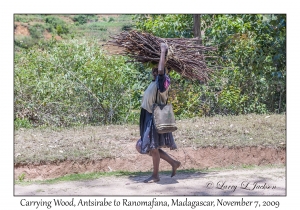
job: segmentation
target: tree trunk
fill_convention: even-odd
[[[202,45],[201,32],[201,15],[199,14],[195,14],[193,15],[194,25],[194,35],[195,39],[196,37],[198,38],[198,42],[197,43],[201,45]]]

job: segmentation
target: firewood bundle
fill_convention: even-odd
[[[199,80],[205,82],[209,79],[209,75],[212,71],[207,65],[206,61],[206,57],[207,52],[217,50],[213,47],[208,47],[197,44],[197,38],[160,38],[145,32],[131,31],[129,32],[125,31],[118,34],[120,35],[111,36],[112,39],[108,41],[107,45],[112,45],[123,48],[123,53],[120,53],[131,57],[135,61],[145,63],[149,62],[154,63],[158,63],[160,58],[160,43],[165,42],[168,46],[167,60],[165,66],[170,69],[174,70],[184,77],[193,80]]]

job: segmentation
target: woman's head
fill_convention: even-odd
[[[152,74],[154,81],[158,75],[158,67],[153,67],[152,70]],[[170,73],[170,69],[166,68],[165,67],[165,72],[163,73],[168,74],[169,71]]]

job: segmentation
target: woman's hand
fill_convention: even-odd
[[[166,52],[168,48],[167,44],[163,43],[160,43],[160,47],[162,52]]]

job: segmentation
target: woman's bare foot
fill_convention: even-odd
[[[172,172],[171,177],[175,176],[177,168],[182,164],[178,161],[175,161],[174,167],[173,165],[172,168]]]
[[[151,183],[160,181],[160,178],[158,177],[154,177],[152,176],[150,177],[145,180],[144,179],[144,183]]]

